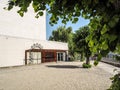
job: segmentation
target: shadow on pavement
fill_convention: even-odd
[[[71,65],[46,65],[46,67],[54,68],[58,68],[69,69],[82,68],[82,67]]]

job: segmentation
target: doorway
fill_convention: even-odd
[[[65,61],[65,52],[57,52],[57,61]]]
[[[26,55],[25,64],[40,64],[41,62],[41,51],[35,50],[28,50],[30,51],[26,51],[26,54],[25,57]]]

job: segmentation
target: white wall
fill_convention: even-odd
[[[9,11],[2,9],[5,7],[7,7],[7,1],[9,0],[0,0],[0,34],[5,35],[14,36],[28,38],[43,40],[46,40],[46,12],[44,12],[44,16],[43,16],[38,19],[35,18],[35,14],[36,15],[33,10],[32,7],[29,8],[27,13],[25,13],[24,17],[21,17],[17,12],[18,8],[14,8],[13,10]]]
[[[32,45],[32,42],[28,40],[27,41],[22,39],[19,39],[15,38],[17,39],[13,38],[3,37],[1,35],[0,40],[0,67],[10,66],[23,65],[24,65],[24,57],[25,57],[24,53],[27,48],[27,45],[29,48],[30,44],[29,46],[30,42]],[[29,43],[26,43],[27,42]]]

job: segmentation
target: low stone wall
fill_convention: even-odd
[[[120,67],[120,62],[118,61],[113,60],[110,58],[102,58],[101,62],[103,62],[117,67]]]

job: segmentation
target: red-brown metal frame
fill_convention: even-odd
[[[61,50],[47,49],[28,49],[30,50],[25,50],[25,65],[27,65],[27,52],[41,52],[41,61],[42,63],[47,62],[57,62],[57,52],[65,52],[65,54],[67,50]],[[45,59],[45,53],[47,52],[53,52],[54,54],[54,59],[50,60],[49,61]]]

